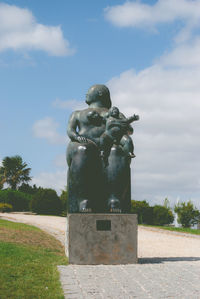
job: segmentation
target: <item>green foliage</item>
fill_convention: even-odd
[[[16,155],[17,156],[9,157],[5,157],[2,162],[2,167],[0,167],[0,185],[2,190],[2,186],[6,183],[12,188],[10,189],[16,190],[19,185],[24,182],[27,182],[31,180],[30,173],[31,168],[27,168],[27,164],[24,162],[20,156]]]
[[[62,192],[60,196],[60,198],[62,206],[62,213],[63,215],[67,215],[67,211],[68,199],[67,191],[63,190],[62,191]]]
[[[28,211],[30,210],[29,206],[32,199],[32,196],[28,194],[26,194],[17,190],[5,189],[7,190],[0,190],[0,202],[3,203],[11,204],[13,208],[13,211]]]
[[[34,194],[39,190],[43,188],[39,187],[39,189],[35,184],[32,186],[26,183],[22,183],[22,184],[18,189],[19,191],[29,194],[33,195]]]
[[[155,205],[153,208],[153,224],[156,225],[164,225],[168,224],[173,223],[174,219],[174,216],[171,210],[168,208],[164,206],[159,205]]]
[[[178,223],[179,223],[185,228],[189,227],[188,228],[197,223],[200,222],[200,211],[194,207],[193,203],[190,201],[186,202],[188,203],[183,202],[176,205],[174,209],[174,210],[178,215]]]
[[[4,212],[2,213],[7,212],[11,212],[13,209],[12,205],[4,203],[0,203],[0,212]]]
[[[156,226],[154,225],[152,226],[160,229],[171,231],[174,231],[182,233],[188,233],[198,235],[200,235],[200,229],[196,229],[186,228],[181,227],[165,226]],[[143,226],[147,226],[147,227],[151,225],[145,225]]]
[[[174,217],[172,211],[168,208],[164,206],[157,205],[153,206],[149,206],[148,202],[144,200],[145,201],[138,201],[132,200],[131,203],[131,213],[134,213],[138,215],[138,223],[141,224],[163,225],[172,223],[174,219]]]
[[[131,213],[137,214],[138,216],[138,222],[139,224],[143,223],[148,224],[152,224],[153,222],[153,208],[149,206],[148,202],[144,201],[139,201],[131,200]]]
[[[58,215],[61,213],[62,209],[62,203],[55,190],[51,189],[39,189],[38,192],[33,195],[33,198],[31,202],[31,210],[39,214],[54,215]]]

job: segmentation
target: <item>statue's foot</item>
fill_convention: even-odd
[[[113,213],[121,213],[120,205],[120,201],[119,200],[115,198],[111,198],[108,203],[108,207],[110,212]]]
[[[92,211],[90,207],[88,205],[88,200],[85,199],[81,201],[79,205],[79,212],[84,213],[91,213]]]

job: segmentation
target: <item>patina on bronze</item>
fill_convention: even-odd
[[[88,91],[86,98],[86,102],[89,107],[83,110],[73,112],[69,120],[67,131],[68,135],[71,140],[68,146],[67,152],[68,174],[68,199],[69,205],[68,209],[69,213],[89,212],[98,213],[116,212],[129,213],[131,204],[130,183],[130,168],[131,158],[135,157],[133,150],[134,149],[132,140],[129,135],[134,131],[129,123],[139,119],[138,115],[127,118],[120,112],[117,107],[111,107],[111,102],[109,89],[104,85],[94,85]]]

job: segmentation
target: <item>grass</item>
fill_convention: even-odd
[[[184,233],[188,233],[198,235],[200,235],[200,229],[183,228],[174,227],[166,226],[162,226],[150,225],[146,225],[142,224],[142,226],[151,227],[153,227],[166,230],[179,232]]]
[[[57,265],[67,265],[67,259],[65,255],[63,246],[56,239],[37,228],[36,227],[4,220],[0,220],[0,299],[6,299],[10,298],[17,299],[60,299],[64,297],[59,278],[59,274],[57,269]]]

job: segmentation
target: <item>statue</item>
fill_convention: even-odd
[[[130,190],[130,165],[131,159],[135,157],[133,142],[129,135],[133,133],[133,129],[130,123],[139,119],[137,115],[127,118],[121,113],[117,107],[111,107],[111,102],[109,89],[104,85],[94,85],[88,91],[86,98],[86,102],[89,107],[83,110],[73,112],[70,118],[67,131],[68,135],[71,140],[68,146],[67,152],[68,174],[68,191],[69,213],[89,212],[100,213],[110,212],[119,213],[126,213],[130,212],[131,199]]]

